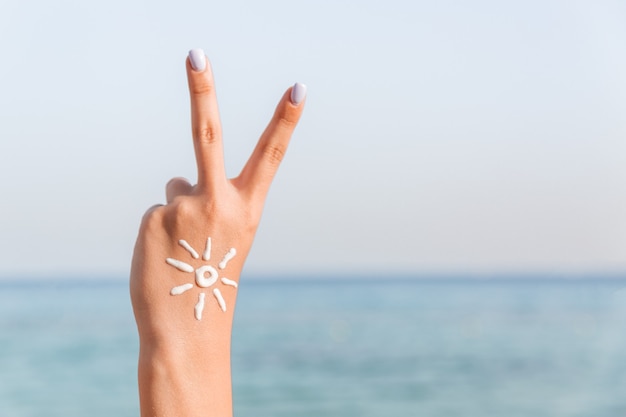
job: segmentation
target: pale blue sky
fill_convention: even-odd
[[[620,1],[339,1],[249,1],[105,2],[4,0],[0,5],[0,167],[2,203],[0,223],[0,276],[31,275],[126,275],[139,219],[145,208],[164,199],[163,184],[173,176],[194,177],[184,62],[188,48],[203,47],[212,61],[217,80],[229,174],[235,175],[242,166],[284,89],[297,80],[309,86],[307,108],[273,188],[247,269],[248,274],[365,272],[388,277],[397,272],[434,273],[582,273],[626,271],[626,5]]]

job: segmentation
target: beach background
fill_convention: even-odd
[[[581,416],[610,417],[626,415],[626,281],[591,278],[582,280],[524,279],[469,280],[465,279],[365,279],[353,278],[292,281],[250,280],[241,284],[234,327],[232,360],[235,416],[373,416],[394,415],[417,416]],[[0,415],[10,417],[58,416],[138,416],[136,365],[138,344],[125,282],[100,281],[96,282],[0,283]]]
[[[223,129],[227,174],[237,176],[284,91],[296,81],[308,84],[307,106],[268,198],[264,216],[242,278],[233,337],[234,402],[236,416],[625,416],[626,204],[626,4],[621,0],[437,1],[317,0],[150,1],[4,0],[0,2],[0,308],[0,417],[45,416],[137,416],[136,372],[137,342],[126,282],[139,219],[148,207],[164,201],[164,184],[175,175],[196,179],[184,65],[188,49],[202,47],[213,64]]]

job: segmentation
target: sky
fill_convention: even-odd
[[[626,269],[626,6],[618,0],[442,1],[176,1],[36,1],[4,0],[0,3],[0,196],[0,277],[127,277],[140,216],[151,205],[164,202],[164,184],[175,175],[196,180],[184,63],[188,49],[203,48],[214,66],[223,129],[228,175],[237,176],[285,89],[298,80],[308,85],[307,106],[268,198],[264,216],[244,273],[253,276],[362,274],[386,279],[398,274],[555,274],[622,274]]]

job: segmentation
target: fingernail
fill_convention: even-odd
[[[188,54],[191,66],[195,71],[200,72],[204,71],[206,67],[206,58],[203,50],[198,48],[196,49],[191,49]]]
[[[295,83],[291,91],[291,95],[290,97],[291,101],[294,105],[298,105],[305,99],[306,95],[307,89],[306,85],[299,83]]]

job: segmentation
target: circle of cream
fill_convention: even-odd
[[[214,284],[218,279],[218,273],[215,268],[209,265],[204,265],[195,271],[196,278],[196,282],[199,287],[206,288]],[[205,275],[208,271],[209,275],[207,278]]]

